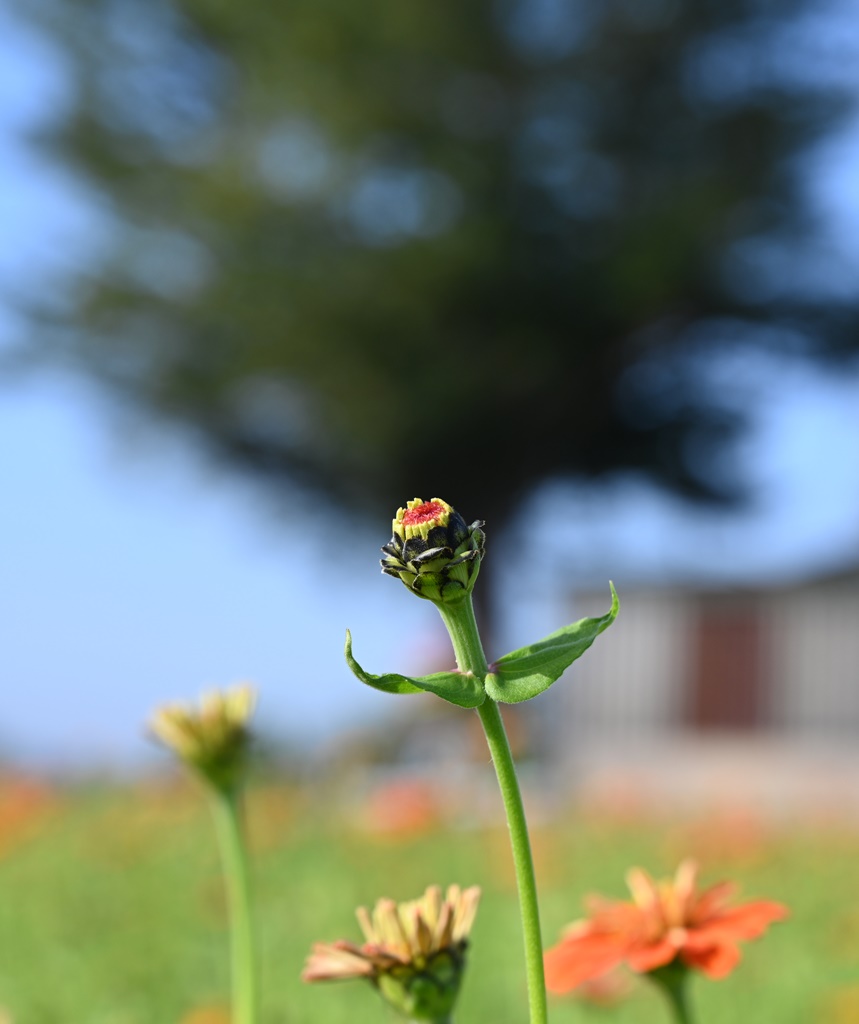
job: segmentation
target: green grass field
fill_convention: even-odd
[[[204,798],[196,787],[152,785],[68,794],[20,835],[4,836],[0,816],[0,1003],[15,1024],[178,1024],[196,1008],[226,1003],[228,994],[226,921],[216,851]],[[639,815],[610,818],[590,811],[534,833],[545,937],[553,942],[563,924],[580,915],[582,895],[591,890],[624,897],[624,872],[635,863],[664,876],[688,853],[699,857],[704,882],[735,877],[747,898],[769,897],[789,904],[793,917],[745,949],[744,964],[725,982],[695,978],[694,1004],[700,1024],[850,1024],[859,1021],[859,833],[838,825],[771,830],[759,824],[702,816],[695,821],[655,821]],[[350,826],[324,795],[273,787],[255,791],[250,812],[258,924],[261,937],[265,1024],[359,1024],[394,1020],[368,984],[359,982],[304,986],[298,976],[312,941],[359,937],[352,908],[385,895],[400,899],[416,897],[430,882],[480,884],[485,893],[472,938],[471,961],[457,1015],[459,1023],[525,1024],[527,1013],[517,908],[503,826],[453,831],[438,829],[398,840],[369,835]],[[552,999],[552,1021],[561,1024],[608,1021],[625,1024],[669,1021],[657,993],[640,981],[620,1005],[602,1009],[571,998]]]

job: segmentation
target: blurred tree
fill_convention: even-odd
[[[439,494],[496,529],[508,522],[520,498],[549,477],[633,466],[692,496],[731,498],[737,482],[714,455],[743,422],[742,402],[699,372],[702,338],[730,345],[754,333],[772,343],[800,337],[816,352],[855,344],[856,306],[795,286],[765,253],[789,262],[810,215],[796,161],[848,106],[835,77],[815,74],[812,0],[476,0],[472,3],[326,0],[228,2],[224,0],[37,0],[42,23],[61,40],[73,68],[75,103],[50,141],[103,193],[113,241],[103,263],[78,280],[71,301],[45,309],[38,354],[71,357],[151,410],[193,428],[212,448],[277,485],[298,481],[353,507],[387,516],[408,497]]]

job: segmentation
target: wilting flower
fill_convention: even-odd
[[[240,779],[244,767],[249,740],[248,723],[256,704],[256,692],[251,686],[244,684],[225,691],[213,691],[203,695],[198,708],[179,704],[164,705],[150,718],[149,727],[154,736],[217,788],[223,790],[231,789]]]
[[[698,865],[688,859],[680,865],[673,881],[656,882],[641,868],[632,869],[626,878],[634,900],[626,903],[593,896],[588,903],[589,918],[569,926],[559,943],[545,954],[547,988],[556,993],[565,992],[623,962],[635,972],[650,972],[675,962],[680,966],[698,969],[713,979],[727,976],[740,961],[739,941],[760,937],[771,923],[787,917],[787,908],[776,902],[758,901],[731,907],[727,905],[735,887],[730,883],[720,883],[700,892],[696,887]]]
[[[373,983],[388,1002],[406,1016],[416,1020],[440,1020],[450,1015],[457,997],[464,969],[467,940],[475,917],[480,895],[478,886],[462,890],[456,885],[449,887],[443,899],[440,887],[431,885],[420,899],[399,904],[390,899],[378,900],[371,915],[364,906],[358,909],[357,918],[366,941],[360,946],[346,940],[314,944],[301,978],[309,982],[365,977]]]
[[[434,497],[430,502],[416,498],[399,510],[393,521],[393,537],[382,549],[386,556],[381,562],[383,572],[398,578],[419,596],[436,602],[449,603],[461,600],[470,593],[476,580],[484,550],[485,535],[482,529],[483,522],[478,520],[467,526],[462,516],[443,500]]]

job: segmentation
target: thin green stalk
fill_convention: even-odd
[[[236,789],[224,792],[213,791],[212,806],[221,854],[229,911],[231,939],[232,991],[232,1019],[235,1024],[256,1024],[258,1016],[257,971],[254,932],[252,922],[248,862],[245,844],[243,839],[239,796]]]
[[[477,710],[483,726],[496,772],[508,823],[517,882],[523,931],[531,1024],[547,1024],[547,1007],[542,944],[535,875],[526,818],[514,762],[499,707],[488,697]],[[470,672],[482,679],[488,674],[488,667],[475,620],[470,594],[464,601],[453,605],[437,605],[450,635],[459,669]]]
[[[694,1024],[687,996],[687,986],[688,970],[680,961],[676,961],[650,972],[649,976],[657,985],[667,998],[675,1024]]]

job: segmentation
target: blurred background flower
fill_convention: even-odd
[[[61,794],[52,787],[29,778],[0,777],[0,858],[20,844],[37,835],[61,806]]]
[[[182,1018],[181,1024],[230,1024],[231,1019],[229,1011],[223,1007],[211,1006],[213,1007],[200,1007],[193,1010]]]
[[[150,735],[219,790],[234,791],[245,775],[251,737],[249,726],[256,705],[256,691],[250,684],[240,684],[228,689],[206,691],[196,704],[164,703],[153,712],[148,723]]]

